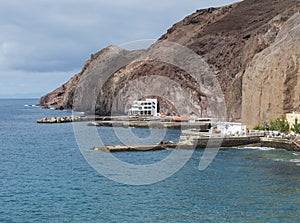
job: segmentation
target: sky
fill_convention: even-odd
[[[28,0],[24,1],[16,0],[0,0],[0,98],[38,98],[60,86],[74,75],[80,71],[85,61],[89,59],[91,54],[96,52],[109,45],[123,45],[129,42],[147,39],[154,41],[167,31],[172,25],[198,9],[227,5],[237,1],[235,0],[110,0],[61,0],[57,1],[49,0]]]

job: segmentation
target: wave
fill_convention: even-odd
[[[287,162],[287,160],[285,159],[279,158],[275,158],[277,159],[272,159],[273,161],[278,162]]]
[[[267,147],[244,147],[242,148],[238,148],[241,149],[248,149],[255,150],[268,151],[275,150],[275,148]]]
[[[300,166],[300,159],[290,159],[276,158],[277,159],[272,159],[273,161],[278,162],[285,162],[296,163],[297,166]]]
[[[290,162],[295,163],[300,163],[300,159],[291,159]]]

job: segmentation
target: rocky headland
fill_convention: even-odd
[[[260,123],[264,120],[273,119],[287,112],[300,110],[300,73],[299,69],[300,59],[299,55],[300,49],[300,4],[298,0],[281,1],[277,0],[246,0],[228,6],[198,10],[174,25],[151,46],[145,50],[129,51],[116,46],[110,46],[92,55],[83,67],[82,71],[60,87],[40,99],[40,106],[53,106],[64,109],[72,109],[94,113],[98,115],[123,114],[128,110],[130,103],[134,100],[152,96],[157,97],[160,103],[161,113],[170,114],[195,114],[199,116],[209,116],[219,111],[221,106],[225,109],[226,119],[230,121],[242,121],[250,127]],[[186,70],[165,61],[160,60],[156,56],[161,54],[162,45],[164,41],[174,42],[189,49],[197,54],[203,61],[203,70],[197,70],[198,76],[186,71],[196,69],[195,63]],[[224,96],[224,104],[220,103],[219,107],[211,103],[215,88],[220,88]],[[171,50],[163,53],[168,59],[173,56]],[[210,75],[217,79],[219,85],[215,85]],[[176,105],[175,101],[180,101],[180,108]],[[81,101],[75,106],[73,101]],[[180,60],[185,60],[183,55]]]

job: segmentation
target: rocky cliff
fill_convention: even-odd
[[[281,21],[286,19],[286,15],[280,15],[274,18],[268,27],[270,33],[274,30],[278,30],[276,37],[269,47],[260,52],[252,59],[243,76],[243,87],[242,106],[243,110],[242,115],[245,121],[256,124],[265,120],[275,119],[283,114],[295,111],[300,112],[300,27],[300,14],[297,12],[285,22]]]
[[[63,108],[71,108],[75,106],[77,110],[94,112],[105,115],[113,113],[117,114],[126,112],[130,104],[134,100],[151,96],[160,99],[162,113],[194,114],[202,116],[225,115],[227,120],[243,120],[247,125],[252,125],[290,111],[298,109],[300,102],[298,89],[299,81],[299,38],[298,28],[300,23],[298,13],[300,6],[298,0],[281,1],[277,0],[246,0],[242,2],[222,7],[199,10],[173,26],[154,44],[149,49],[142,51],[129,51],[113,46],[108,47],[93,55],[85,65],[82,71],[65,84],[51,93],[42,97],[40,103],[43,107],[51,105]]]

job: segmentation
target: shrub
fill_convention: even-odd
[[[279,131],[284,133],[288,133],[290,129],[289,123],[288,122],[284,116],[280,116],[282,117],[276,119],[275,121],[271,120],[270,123],[269,129],[272,131]]]
[[[252,129],[255,130],[264,130],[264,125],[257,125]]]
[[[298,123],[298,119],[296,118],[293,125],[292,125],[291,129],[294,133],[299,134],[300,132],[300,123]]]

